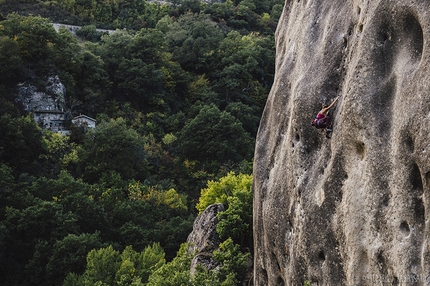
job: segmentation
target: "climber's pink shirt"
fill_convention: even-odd
[[[319,113],[318,113],[315,119],[318,120],[319,120],[325,117],[323,114]]]

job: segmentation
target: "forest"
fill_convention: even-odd
[[[169,2],[149,2],[142,0],[0,0],[0,266],[0,280],[6,285],[240,285],[252,256],[252,176],[254,144],[260,118],[273,81],[275,49],[274,32],[283,7],[283,0],[230,0],[208,3],[195,0],[173,0]],[[65,86],[66,114],[69,119],[82,113],[97,119],[97,127],[91,128],[69,124],[70,136],[41,129],[17,99],[17,86],[26,83],[45,93],[48,77],[57,76]],[[206,271],[203,266],[191,277],[189,272],[192,254],[186,251],[186,241],[196,216],[211,204],[220,202],[227,207],[220,215],[217,230],[223,242],[213,256],[220,264],[217,271]],[[63,28],[56,32],[52,22],[82,26],[75,35]],[[111,34],[99,32],[98,28],[116,30]]]

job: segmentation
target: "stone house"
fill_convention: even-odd
[[[66,109],[65,102],[65,97],[66,89],[57,76],[53,76],[48,78],[44,92],[37,91],[36,87],[30,84],[24,83],[18,85],[18,96],[16,101],[21,103],[25,110],[32,113],[35,121],[43,130],[49,130],[60,133],[64,135],[70,135],[70,130],[68,130],[70,119],[64,111]],[[86,115],[80,115],[72,119],[72,123],[78,126],[84,126],[88,128],[94,128],[96,125],[96,120]]]
[[[84,126],[90,128],[95,128],[96,124],[96,120],[88,116],[84,115],[80,114],[82,115],[77,116],[72,119],[72,123],[76,125],[77,126]]]
[[[65,129],[66,119],[65,113],[63,111],[55,110],[34,110],[33,113],[34,119],[37,124],[43,129],[50,130],[52,131],[61,133],[65,135],[69,134],[69,131]]]

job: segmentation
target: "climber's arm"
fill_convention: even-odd
[[[328,115],[327,114],[330,108],[332,108],[337,101],[339,97],[336,97],[334,100],[329,106],[322,109],[320,110],[322,111],[318,112],[324,115]]]
[[[332,108],[339,98],[339,97],[340,96],[336,97],[334,101],[326,108],[327,110],[327,111]]]

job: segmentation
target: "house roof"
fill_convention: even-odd
[[[88,116],[84,115],[80,115],[75,117],[71,120],[73,121],[74,120],[85,119],[96,122],[96,119],[94,119]]]

